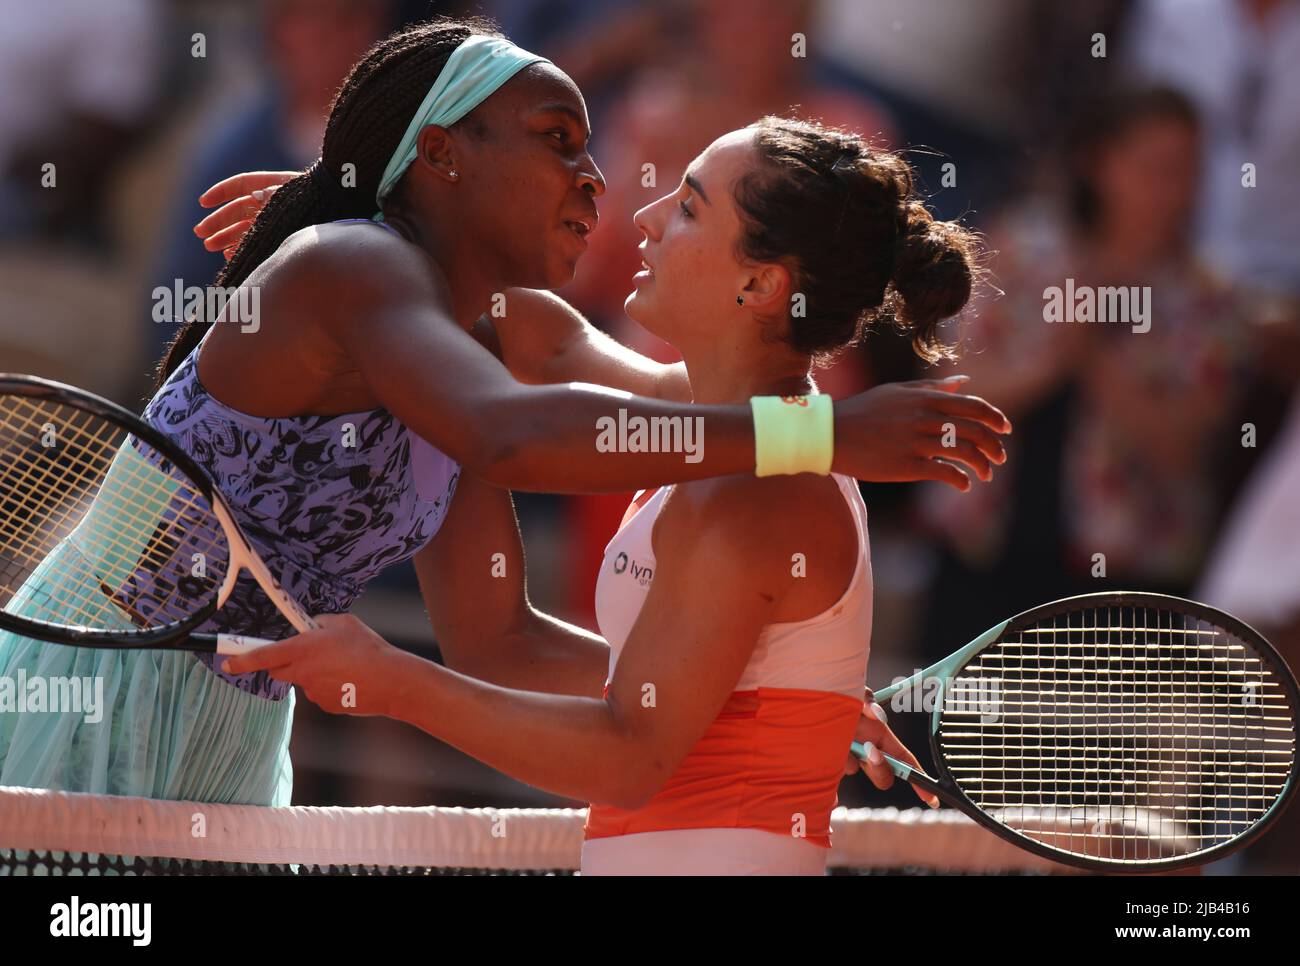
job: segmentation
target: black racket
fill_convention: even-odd
[[[934,777],[885,756],[896,776],[931,792],[1008,841],[1065,864],[1101,871],[1154,871],[1203,864],[1243,846],[1277,820],[1296,792],[1297,682],[1280,654],[1258,632],[1231,616],[1200,603],[1153,593],[1122,592],[1083,595],[1035,607],[996,626],[947,658],[874,694],[882,708],[930,712]],[[854,754],[865,759],[864,747],[854,742]]]
[[[278,583],[238,527],[225,500],[202,471],[174,442],[122,407],[83,390],[30,376],[0,373],[0,628],[39,640],[89,647],[169,648],[230,654],[265,644],[261,639],[194,631],[228,601],[240,571],[246,568],[280,611],[300,632],[315,628],[315,622]]]

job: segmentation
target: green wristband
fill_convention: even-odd
[[[833,451],[833,405],[830,396],[820,394],[807,396],[755,396],[750,401],[755,427],[756,476],[763,476],[809,472],[825,475],[831,471]]]

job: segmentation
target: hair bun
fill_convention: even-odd
[[[954,222],[936,221],[921,202],[913,200],[904,205],[900,217],[901,227],[896,239],[892,284],[900,302],[895,312],[900,320],[918,334],[917,350],[929,358],[941,353],[941,346],[933,336],[933,330],[941,321],[959,313],[970,299],[976,272],[972,252],[972,234]]]

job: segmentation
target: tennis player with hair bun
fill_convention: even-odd
[[[835,405],[790,406],[714,391],[715,405],[689,405],[683,370],[655,365],[601,337],[553,295],[523,292],[569,283],[595,221],[604,179],[589,153],[587,109],[575,84],[545,59],[519,49],[482,21],[439,20],[402,30],[375,45],[350,72],[331,107],[319,162],[280,186],[262,207],[234,182],[234,200],[252,219],[246,230],[216,284],[258,287],[261,311],[255,333],[221,320],[189,320],[168,352],[144,418],[181,447],[215,483],[277,582],[310,614],[342,614],[383,568],[412,558],[441,639],[511,642],[513,669],[503,683],[539,691],[595,695],[609,650],[596,637],[534,611],[520,589],[493,590],[459,552],[480,528],[493,533],[523,568],[507,488],[576,492],[615,491],[756,471],[785,473],[769,492],[830,484],[805,472],[830,470],[870,480],[942,479],[965,489],[970,481],[946,459],[965,463],[983,478],[1002,457],[1003,414],[952,381],[878,389]],[[0,715],[0,784],[219,802],[289,804],[292,688],[261,671],[225,672],[211,655],[48,646],[6,633],[0,636],[0,675],[102,678],[106,683],[106,718],[98,725],[70,715]],[[686,462],[680,453],[597,452],[594,427],[623,408],[630,417],[702,417],[706,445],[700,462]],[[281,639],[292,628],[246,573],[226,605],[201,630]],[[731,295],[703,316],[733,324],[757,316]],[[509,291],[509,320],[488,321],[493,294]],[[806,384],[794,378],[762,382],[771,393],[795,393]],[[749,293],[765,317],[776,308],[767,288]],[[939,445],[944,422],[958,426],[958,449]],[[671,332],[699,315],[656,321]],[[808,581],[803,609],[821,604]]]
[[[232,672],[258,671],[297,685],[326,711],[386,715],[407,721],[526,783],[591,804],[582,861],[583,874],[823,874],[830,848],[830,818],[851,740],[870,742],[868,773],[880,788],[893,782],[878,752],[917,765],[882,720],[862,712],[873,611],[866,508],[852,476],[830,472],[829,435],[800,435],[804,473],[780,473],[787,457],[759,449],[759,472],[667,485],[639,493],[607,547],[596,590],[596,612],[608,652],[590,650],[574,691],[535,687],[507,620],[525,606],[521,585],[493,588],[486,561],[512,535],[501,513],[450,520],[433,546],[449,538],[460,562],[461,615],[438,634],[448,668],[393,648],[353,617],[322,618],[322,628],[227,660]],[[696,405],[752,405],[759,425],[791,415],[812,429],[827,403],[810,374],[817,358],[852,343],[875,321],[891,318],[912,334],[916,348],[927,359],[943,353],[935,327],[967,303],[975,274],[973,237],[955,223],[935,221],[915,195],[909,164],[849,133],[799,121],[768,118],[719,138],[691,164],[679,188],[636,213],[645,265],[626,304],[627,314],[681,352]],[[507,623],[494,640],[469,614],[478,607],[500,612]],[[788,308],[795,292],[806,295],[806,315],[793,318]],[[430,576],[431,605],[445,602]],[[357,707],[340,705],[353,692]]]

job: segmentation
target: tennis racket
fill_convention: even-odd
[[[0,374],[0,629],[48,642],[91,647],[164,648],[233,654],[268,642],[255,638],[194,631],[228,601],[240,572],[246,569],[281,613],[301,632],[315,628],[315,622],[278,583],[238,527],[224,498],[194,461],[162,433],[118,405],[73,387],[26,375]]]
[[[1256,631],[1229,615],[1202,604],[1160,594],[1123,592],[1077,596],[1036,607],[1001,623],[935,665],[873,694],[883,708],[929,712],[934,777],[884,755],[895,776],[933,793],[1007,841],[1059,862],[1096,871],[1158,871],[1202,864],[1245,845],[1278,819],[1296,791],[1297,682],[1280,654]],[[865,760],[865,748],[854,742],[854,755]]]

